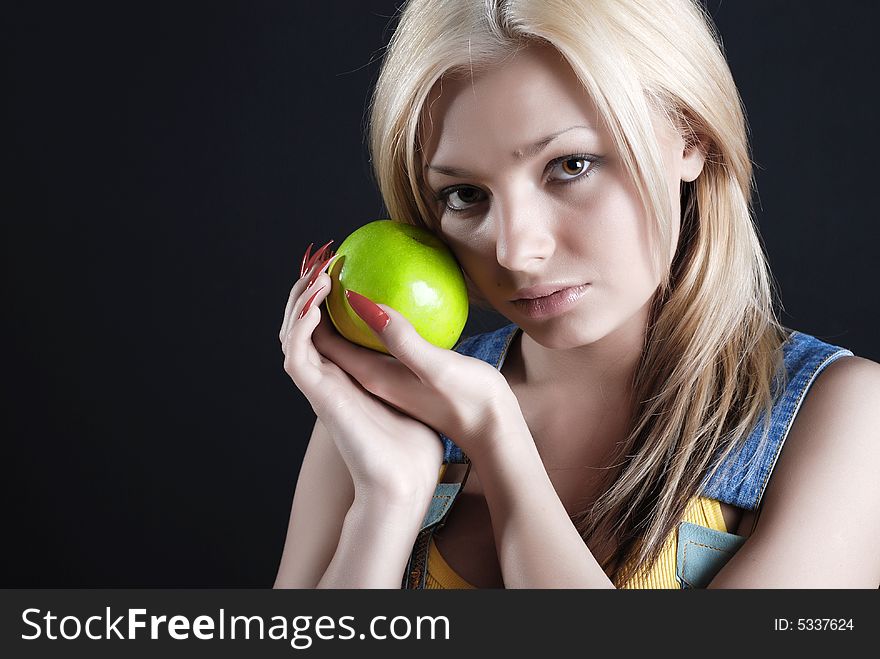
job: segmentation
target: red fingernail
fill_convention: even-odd
[[[317,279],[323,271],[323,265],[326,265],[326,261],[324,261],[322,267],[317,267],[314,271],[310,277],[308,282],[306,288],[307,289],[312,286]]]
[[[389,316],[377,305],[368,298],[350,290],[346,290],[345,294],[351,306],[354,310],[372,330],[378,333],[383,331],[390,320]]]
[[[303,257],[301,264],[301,269],[299,277],[302,278],[306,271],[306,264],[309,259],[311,252],[312,246],[313,248],[314,243],[310,243]]]
[[[335,241],[331,240],[323,246],[314,253],[308,261],[305,267],[304,274],[316,263],[320,261],[323,254],[326,250],[330,244]]]
[[[308,300],[297,318],[301,320],[309,310],[311,305],[315,298],[322,289],[317,290]]]
[[[328,271],[328,266],[336,254],[332,251],[327,253],[326,257],[314,269],[314,271],[307,282],[306,289],[310,288],[321,274]]]
[[[329,262],[332,261],[335,256],[335,252],[333,250],[329,250],[323,257],[320,263],[316,267],[317,270],[322,271],[326,271],[326,267]]]

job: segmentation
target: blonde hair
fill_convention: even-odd
[[[426,107],[432,89],[445,76],[475,75],[532,43],[551,45],[566,59],[592,98],[648,214],[654,232],[653,257],[662,277],[652,305],[643,354],[632,383],[635,405],[630,435],[618,447],[598,499],[572,518],[588,546],[608,550],[597,558],[618,588],[650,569],[702,484],[762,419],[765,442],[774,398],[773,377],[785,375],[780,347],[788,335],[773,311],[776,292],[753,217],[752,192],[754,185],[744,111],[711,17],[697,0],[410,0],[401,13],[399,24],[391,39],[370,104],[370,146],[377,182],[391,217],[439,232],[435,206],[425,192],[420,136],[430,109]],[[697,180],[682,184],[680,236],[671,266],[662,256],[672,254],[672,219],[662,160],[651,124],[652,111],[660,113],[680,131],[688,145],[700,145],[707,159]],[[480,297],[472,288],[472,300],[479,303]]]

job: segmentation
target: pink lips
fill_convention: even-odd
[[[515,307],[526,316],[533,318],[538,318],[554,316],[562,313],[576,304],[589,289],[589,283],[560,290],[543,296],[530,299],[524,298],[513,300]]]

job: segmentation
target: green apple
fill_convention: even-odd
[[[359,345],[382,352],[388,352],[377,337],[351,307],[345,295],[345,290],[353,290],[376,303],[388,305],[403,315],[426,341],[446,349],[454,347],[465,325],[469,308],[467,291],[463,274],[454,256],[445,243],[425,229],[393,220],[377,220],[358,228],[345,239],[336,251],[337,259],[329,272],[332,282],[331,292],[326,299],[326,307],[333,324],[344,337]]]

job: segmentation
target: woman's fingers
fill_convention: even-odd
[[[279,340],[283,345],[289,328],[289,322],[292,309],[307,283],[307,280],[303,277],[296,281],[290,290],[288,299],[283,316],[281,327],[279,333]]]
[[[304,393],[310,393],[319,385],[323,376],[321,371],[322,359],[311,339],[313,333],[320,321],[320,312],[316,307],[311,309],[301,318],[297,318],[293,321],[285,338],[284,348],[285,358],[284,364],[285,370]],[[319,305],[329,292],[329,282],[323,282],[320,277],[313,287],[317,289],[313,292],[309,288],[310,297],[314,296],[313,304]],[[304,305],[304,300],[300,299],[291,311],[298,315],[299,311]]]
[[[415,374],[421,382],[431,383],[440,376],[452,360],[456,359],[457,354],[438,347],[425,340],[402,314],[387,305],[378,305],[371,300],[353,291],[348,291],[350,304],[357,314],[367,323],[392,356]]]
[[[296,283],[295,289],[299,294],[290,306],[286,319],[286,328],[282,328],[283,333],[282,348],[285,355],[284,369],[293,378],[298,387],[308,389],[317,385],[323,376],[322,369],[327,363],[318,352],[312,340],[313,334],[321,319],[321,314],[318,308],[330,293],[332,282],[326,270],[332,267],[333,257],[321,265],[315,265],[308,278]]]
[[[365,388],[372,393],[381,396],[380,392],[388,394],[393,391],[405,391],[418,384],[418,378],[410,369],[394,357],[357,345],[341,336],[325,324],[315,330],[312,340],[318,351],[336,363],[344,365],[346,371]]]
[[[302,320],[308,315],[311,310],[318,308],[330,292],[331,282],[329,276],[320,271],[315,273],[314,277],[307,285],[296,301],[291,311],[290,317],[288,320],[289,332],[295,330],[297,323]]]
[[[295,319],[292,312],[304,290],[311,287],[321,272],[326,272],[331,265],[335,256],[334,252],[322,253],[320,249],[316,254],[311,256],[303,276],[295,283],[291,289],[284,313],[281,328],[279,332],[279,340],[283,345],[287,333],[290,329],[291,321]],[[314,260],[314,256],[320,256],[320,260]]]
[[[305,252],[302,258],[300,270],[298,279],[291,288],[286,306],[282,318],[281,328],[279,332],[279,341],[283,343],[286,332],[290,310],[298,294],[296,291],[297,285],[303,278],[306,273],[307,266],[311,261],[311,253],[314,243],[310,243]]]

